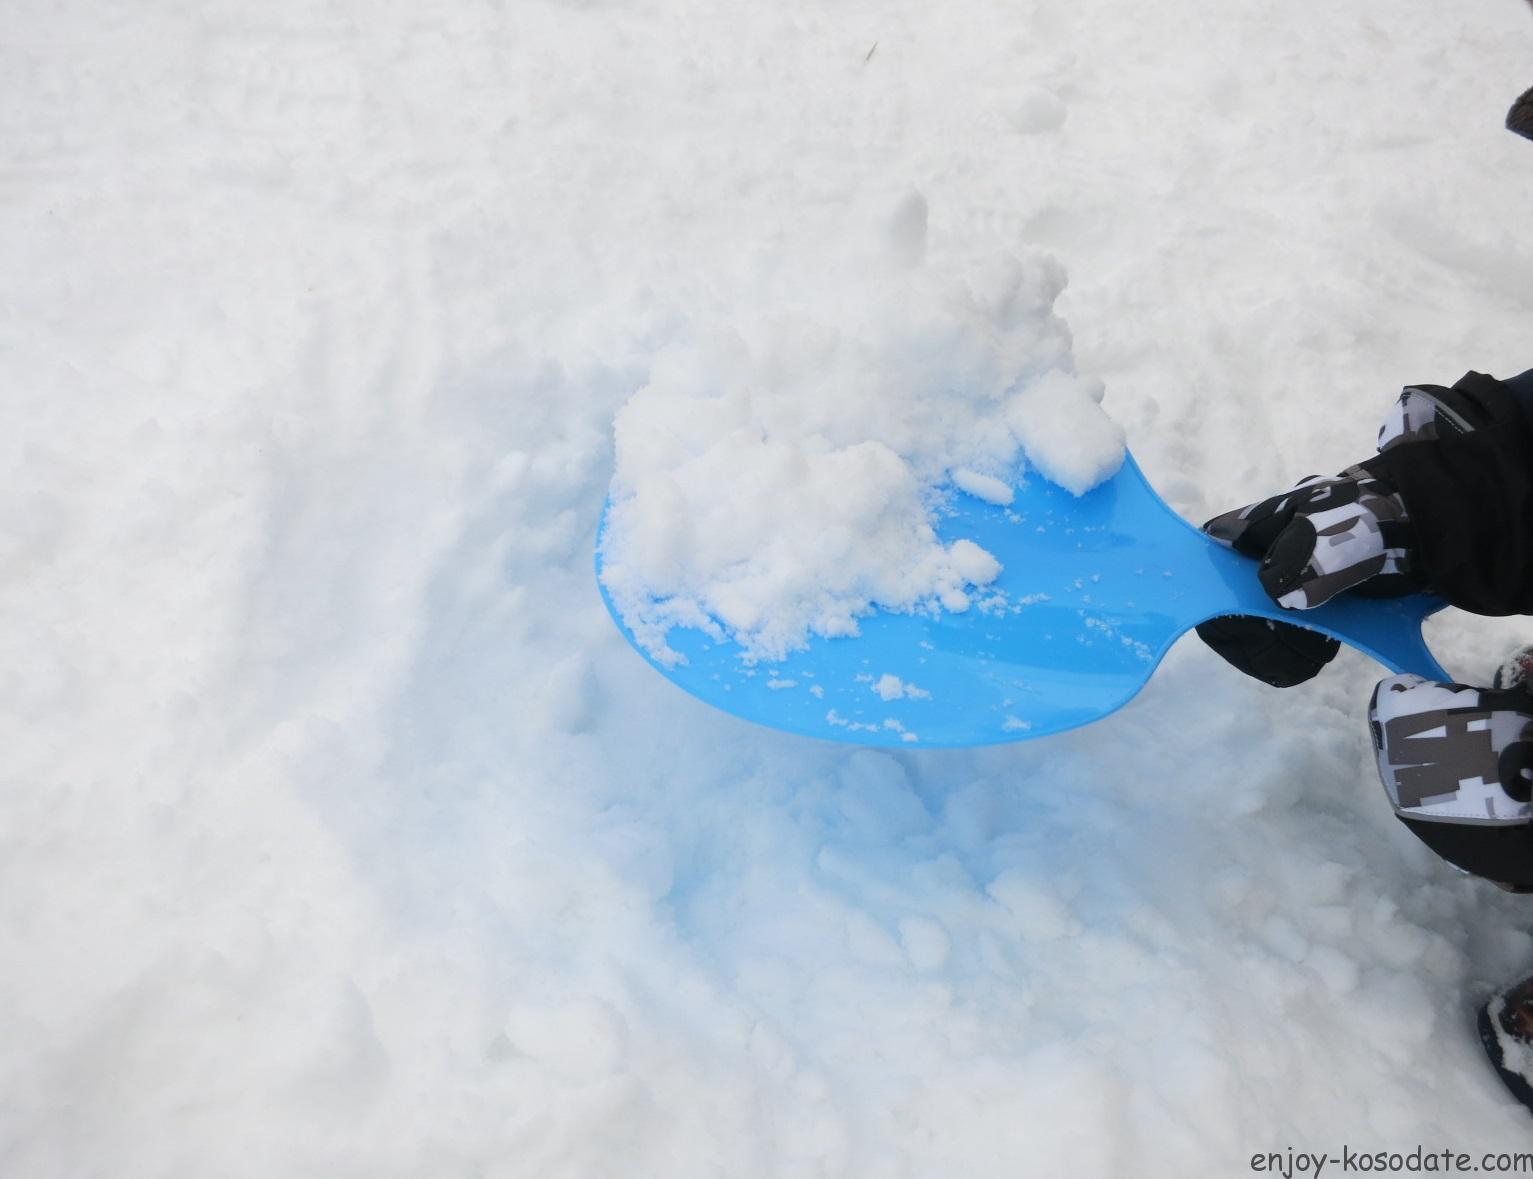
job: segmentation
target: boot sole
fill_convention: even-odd
[[[1504,1055],[1489,1012],[1490,1002],[1479,1008],[1477,1015],[1477,1026],[1486,1055],[1509,1092],[1533,1113],[1533,1087],[1520,1075],[1507,1069],[1504,1065]]]

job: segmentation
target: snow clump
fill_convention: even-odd
[[[1046,255],[951,257],[929,242],[925,201],[911,193],[884,222],[876,241],[757,257],[748,272],[685,321],[659,348],[645,383],[621,410],[615,422],[616,466],[603,549],[603,583],[626,623],[652,655],[668,663],[680,658],[665,641],[671,626],[693,626],[740,643],[748,659],[779,659],[814,636],[850,636],[870,611],[966,610],[972,593],[1000,575],[1001,563],[972,540],[940,538],[937,525],[956,488],[1004,506],[1026,463],[1078,496],[1114,473],[1123,459],[1123,433],[1101,409],[1102,384],[1075,374],[1069,329],[1053,308],[1067,277],[1059,264]]]

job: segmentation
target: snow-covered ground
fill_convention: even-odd
[[[1194,519],[1360,457],[1399,385],[1532,366],[1533,248],[1524,235],[1533,149],[1499,127],[1507,103],[1533,79],[1533,20],[1517,0],[1249,0],[695,3],[691,0],[89,4],[10,0],[0,52],[0,1174],[19,1176],[666,1176],[1241,1176],[1257,1151],[1525,1146],[1533,1128],[1483,1063],[1469,1014],[1488,987],[1533,967],[1533,904],[1446,870],[1392,819],[1372,769],[1362,712],[1376,669],[1349,652],[1316,683],[1282,694],[1240,678],[1188,639],[1130,708],[1064,737],[972,752],[882,754],[786,737],[708,710],[658,678],[608,621],[591,574],[595,526],[614,466],[613,421],[687,323],[780,311],[744,279],[833,234],[896,231],[919,201],[931,247],[969,258],[1049,251],[1071,277],[1057,307],[1143,468]],[[1442,620],[1433,635],[1450,668],[1482,676],[1516,628]]]

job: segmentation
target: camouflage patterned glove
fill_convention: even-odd
[[[1406,386],[1386,413],[1377,436],[1377,450],[1383,454],[1404,443],[1433,441],[1465,434],[1490,423],[1491,415],[1484,405],[1463,389],[1428,385]]]
[[[1533,891],[1533,805],[1533,697],[1523,689],[1484,689],[1402,675],[1381,680],[1369,701],[1369,722],[1380,775],[1397,818],[1432,851],[1461,870],[1489,880],[1513,892]]]
[[[1533,505],[1533,479],[1526,474],[1524,410],[1513,387],[1473,371],[1451,387],[1415,385],[1404,388],[1386,414],[1377,439],[1379,455],[1333,479],[1311,479],[1289,492],[1215,518],[1204,527],[1217,539],[1263,562],[1261,582],[1281,604],[1302,610],[1347,589],[1363,596],[1388,596],[1426,588],[1431,545],[1424,553],[1418,533],[1424,531],[1436,546],[1431,568],[1433,588],[1455,604],[1482,613],[1533,612],[1533,590],[1521,595],[1520,586],[1533,583],[1533,543],[1523,545],[1505,531],[1524,503]],[[1334,638],[1288,623],[1231,614],[1199,625],[1196,632],[1216,653],[1239,670],[1276,687],[1290,687],[1316,675],[1340,648]],[[1483,454],[1464,455],[1465,437],[1487,439]],[[1407,500],[1423,518],[1412,522]]]
[[[1403,818],[1481,826],[1526,825],[1533,815],[1533,697],[1522,689],[1498,690],[1435,683],[1411,674],[1387,678],[1377,685],[1369,704],[1369,719],[1380,774],[1396,812]]]
[[[1259,575],[1262,585],[1280,606],[1300,610],[1315,608],[1341,592],[1374,582],[1369,588],[1380,595],[1404,593],[1420,587],[1420,579],[1412,576],[1412,534],[1404,506],[1392,487],[1363,465],[1351,466],[1335,478],[1311,477],[1287,492],[1216,517],[1203,527],[1214,539],[1261,561]]]

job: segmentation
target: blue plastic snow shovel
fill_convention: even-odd
[[[1256,562],[1225,549],[1177,515],[1151,488],[1130,456],[1116,476],[1079,498],[1032,473],[1016,483],[1014,503],[1004,508],[958,491],[937,530],[946,542],[968,537],[998,558],[1004,571],[965,613],[908,614],[880,611],[863,620],[857,637],[812,640],[807,648],[776,663],[750,663],[737,645],[692,629],[673,629],[668,642],[685,661],[666,667],[645,653],[657,670],[693,695],[734,715],[793,733],[866,745],[920,748],[974,746],[1041,737],[1096,721],[1119,709],[1138,693],[1177,638],[1208,618],[1238,613],[1301,623],[1356,647],[1392,670],[1449,680],[1421,638],[1421,622],[1445,603],[1424,595],[1379,600],[1344,595],[1315,610],[1296,612],[1278,608],[1259,585]],[[602,594],[620,629],[644,653],[603,588]]]

